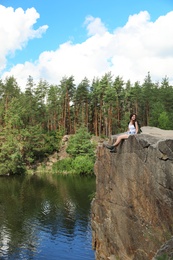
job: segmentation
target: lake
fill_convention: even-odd
[[[91,218],[91,200],[95,192],[95,177],[62,176],[53,175],[49,175],[39,177],[35,175],[22,177],[0,177],[0,259],[17,260],[23,259],[27,260],[31,259],[68,260],[83,260],[81,259],[91,260],[95,260],[95,253],[92,249]]]

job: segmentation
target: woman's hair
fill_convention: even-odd
[[[133,124],[135,127],[136,128],[135,122],[137,121],[137,115],[135,113],[131,113],[133,114],[130,114],[130,121],[133,115],[135,115],[135,121],[134,119]]]
[[[130,114],[130,121],[133,115],[135,115],[135,122],[137,118],[137,115],[135,113],[131,113],[133,114]]]

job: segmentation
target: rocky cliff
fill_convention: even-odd
[[[173,234],[173,131],[164,131],[156,128],[142,127],[143,132],[139,135],[131,136],[120,144],[116,153],[111,153],[103,145],[99,145],[97,151],[97,159],[95,164],[96,184],[96,196],[92,203],[92,220],[93,242],[93,247],[96,251],[96,260],[114,259],[127,260],[125,259],[142,260],[157,259],[156,255],[161,255],[166,251],[170,258],[168,259],[173,259],[173,251],[170,249],[173,245],[171,238]],[[166,250],[162,250],[165,244]],[[170,244],[169,248],[166,244]]]

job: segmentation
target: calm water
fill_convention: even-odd
[[[95,258],[91,243],[92,237],[91,233],[90,218],[91,195],[95,192],[95,178],[69,177],[58,176],[38,177],[34,176],[30,177],[26,177],[4,178],[0,177],[0,259],[18,260],[22,259],[29,260],[27,259],[64,260],[94,260]]]

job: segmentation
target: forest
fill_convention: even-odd
[[[67,77],[63,77],[59,84],[55,85],[51,85],[42,78],[36,85],[31,75],[28,77],[26,86],[24,91],[22,91],[15,78],[12,76],[0,81],[0,174],[20,174],[26,171],[26,166],[32,168],[35,163],[42,160],[47,156],[59,150],[60,142],[64,134],[71,135],[75,134],[81,127],[85,127],[86,131],[92,136],[108,137],[113,134],[126,131],[130,113],[136,113],[141,126],[153,126],[168,130],[173,128],[173,86],[169,85],[169,80],[166,76],[161,82],[153,82],[149,72],[142,83],[136,81],[133,85],[130,81],[124,82],[120,76],[115,77],[109,72],[104,75],[100,78],[94,78],[91,83],[86,77],[76,86],[74,76]]]

